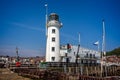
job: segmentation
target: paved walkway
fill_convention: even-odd
[[[33,80],[28,78],[27,78],[19,76],[19,75],[16,74],[18,73],[14,73],[12,72],[8,69],[0,68],[0,80]]]

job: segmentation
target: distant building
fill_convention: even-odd
[[[120,57],[119,57],[115,55],[113,55],[109,56],[103,57],[103,65],[108,65],[106,66],[115,65],[120,66]]]
[[[85,63],[83,64],[92,63],[100,63],[100,53],[98,53],[98,51],[93,50],[81,47],[80,46],[79,51],[77,54],[78,48],[78,46],[73,45],[73,46],[69,44],[68,45],[64,45],[60,47],[60,52],[61,62],[67,62],[65,61],[72,62],[76,62],[76,59],[79,59],[77,60],[79,64],[80,63]],[[77,56],[79,57],[76,57]]]
[[[8,56],[0,56],[0,63],[7,63],[8,62],[9,58]]]

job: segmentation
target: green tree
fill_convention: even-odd
[[[106,56],[107,54],[107,56],[112,55],[120,56],[120,47],[118,48],[117,48],[111,51],[107,52]]]

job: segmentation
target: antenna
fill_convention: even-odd
[[[46,38],[47,36],[47,27],[48,15],[47,17],[48,11],[48,4],[45,4],[46,12],[45,18],[46,18],[45,26],[46,28]]]
[[[17,60],[18,62],[18,47],[16,47],[16,48]]]
[[[18,57],[18,47],[16,47],[16,53]]]
[[[78,33],[79,35],[79,40],[78,38],[79,42],[79,46],[80,44],[80,33]]]

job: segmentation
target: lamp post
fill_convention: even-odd
[[[19,61],[18,51],[18,47],[16,47],[16,51],[17,57],[17,61]]]

